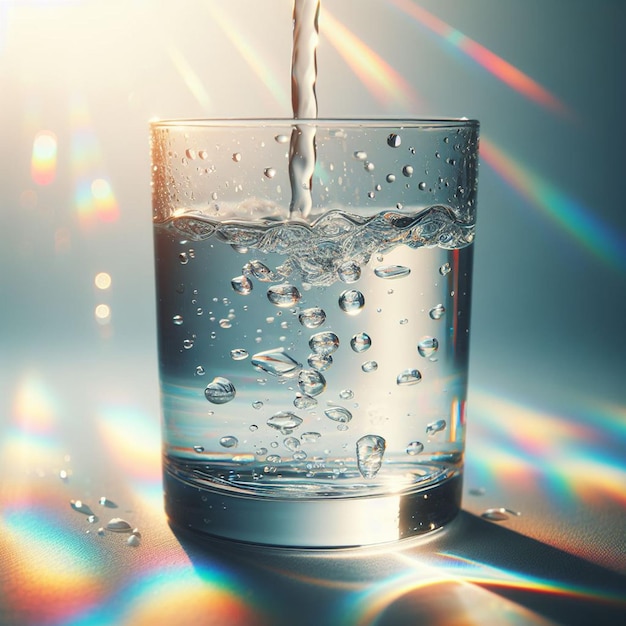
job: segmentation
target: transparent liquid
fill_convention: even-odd
[[[155,225],[160,359],[166,472],[187,484],[243,495],[294,499],[344,497],[406,492],[444,481],[459,474],[462,466],[467,374],[470,283],[472,255],[471,234],[460,229],[441,206],[412,215],[390,211],[368,218],[333,211],[309,225],[299,222],[213,222],[194,215]]]

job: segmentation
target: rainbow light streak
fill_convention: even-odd
[[[34,140],[31,162],[31,177],[35,183],[42,186],[51,184],[55,179],[56,175],[57,157],[57,137],[53,132],[45,130],[37,133]]]
[[[202,81],[198,75],[193,69],[182,52],[175,45],[169,45],[167,49],[170,59],[189,90],[203,109],[209,110],[211,105],[211,99]]]
[[[520,94],[532,101],[557,114],[573,118],[572,112],[551,93],[531,78],[512,65],[482,45],[468,37],[431,13],[410,0],[390,0],[399,10],[413,18],[434,33],[475,61],[494,76]]]
[[[519,161],[515,160],[482,135],[480,141],[480,158],[486,163],[520,194],[542,210],[554,223],[568,233],[591,253],[610,265],[615,265],[626,268],[626,238],[593,215],[591,211],[561,191],[554,185],[529,169]]]
[[[19,613],[26,623],[64,624],[73,617],[100,603],[104,596],[102,581],[95,563],[101,562],[103,549],[94,541],[94,537],[78,532],[53,514],[51,510],[29,503],[28,508],[16,508],[13,503],[5,507],[1,517],[3,529],[1,543],[4,564],[16,563],[3,583],[4,601],[12,607],[11,613]]]
[[[604,429],[602,416],[596,407],[591,406],[583,424],[580,417],[570,414],[552,414],[525,406],[472,387],[472,409],[481,419],[474,422],[475,450],[483,446],[489,446],[489,454],[482,455],[479,469],[486,479],[497,475],[500,482],[511,479],[541,483],[554,499],[576,502],[582,500],[588,503],[612,501],[626,508],[626,465],[623,454],[626,443],[626,423],[615,424],[609,437]],[[502,415],[506,415],[508,420],[502,420]]]
[[[383,106],[389,107],[397,104],[408,110],[412,110],[419,106],[419,97],[411,86],[404,78],[369,47],[329,13],[327,8],[320,12],[320,33],[328,39],[352,70],[366,87]]]
[[[277,78],[278,72],[270,70],[270,64],[268,59],[264,58],[260,47],[255,47],[251,45],[250,37],[243,34],[237,24],[219,7],[218,3],[211,2],[206,5],[211,17],[216,21],[237,51],[257,76],[269,90],[274,100],[282,107],[288,109],[291,105],[291,99],[283,85],[283,81]]]
[[[232,626],[264,626],[268,623],[259,616],[259,609],[246,603],[244,599],[248,593],[232,575],[220,569],[186,565],[175,567],[161,565],[134,578],[135,583],[119,589],[118,593],[90,614],[70,622],[65,626],[92,626],[106,624],[225,624]]]
[[[102,173],[102,164],[103,160],[102,151],[92,125],[86,103],[83,98],[75,94],[71,101],[70,108],[71,137],[70,158],[70,163],[75,185],[74,202],[81,225],[88,226],[97,221],[102,222],[115,222],[119,217],[119,208],[109,181]]]
[[[621,605],[626,609],[626,602],[623,596],[612,592],[607,592],[600,588],[591,588],[564,582],[541,578],[502,568],[492,566],[481,562],[456,555],[449,552],[439,552],[438,556],[442,557],[443,561],[438,567],[443,573],[473,584],[503,587],[520,590],[544,593],[561,596],[614,603]]]

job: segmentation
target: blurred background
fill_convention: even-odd
[[[322,0],[317,89],[320,117],[469,117],[481,120],[481,157],[474,285],[466,508],[478,514],[490,505],[525,513],[508,521],[511,528],[617,570],[626,571],[623,529],[626,475],[626,214],[624,200],[626,84],[622,59],[626,4],[620,0]],[[0,466],[6,479],[68,471],[103,486],[113,465],[125,488],[146,497],[160,511],[158,407],[151,228],[148,122],[157,117],[290,117],[291,0],[0,0],[0,311]],[[4,510],[4,522],[10,526],[9,511],[19,511],[17,496]]]

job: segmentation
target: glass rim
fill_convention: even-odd
[[[260,118],[252,117],[246,118],[182,118],[156,119],[149,122],[150,129],[167,128],[207,128],[244,127],[267,128],[305,125],[323,127],[375,128],[403,129],[407,128],[420,129],[479,128],[480,123],[477,119],[463,118],[446,118],[372,117],[356,118],[326,117],[312,118],[274,117]]]

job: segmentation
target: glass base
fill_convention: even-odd
[[[457,473],[433,484],[421,486],[408,491],[363,497],[300,498],[292,499],[243,496],[217,488],[200,487],[173,475],[166,469],[164,473],[165,507],[170,522],[175,526],[217,537],[249,543],[298,548],[344,548],[377,544],[420,535],[436,530],[451,521],[460,509],[462,486],[462,473]]]

